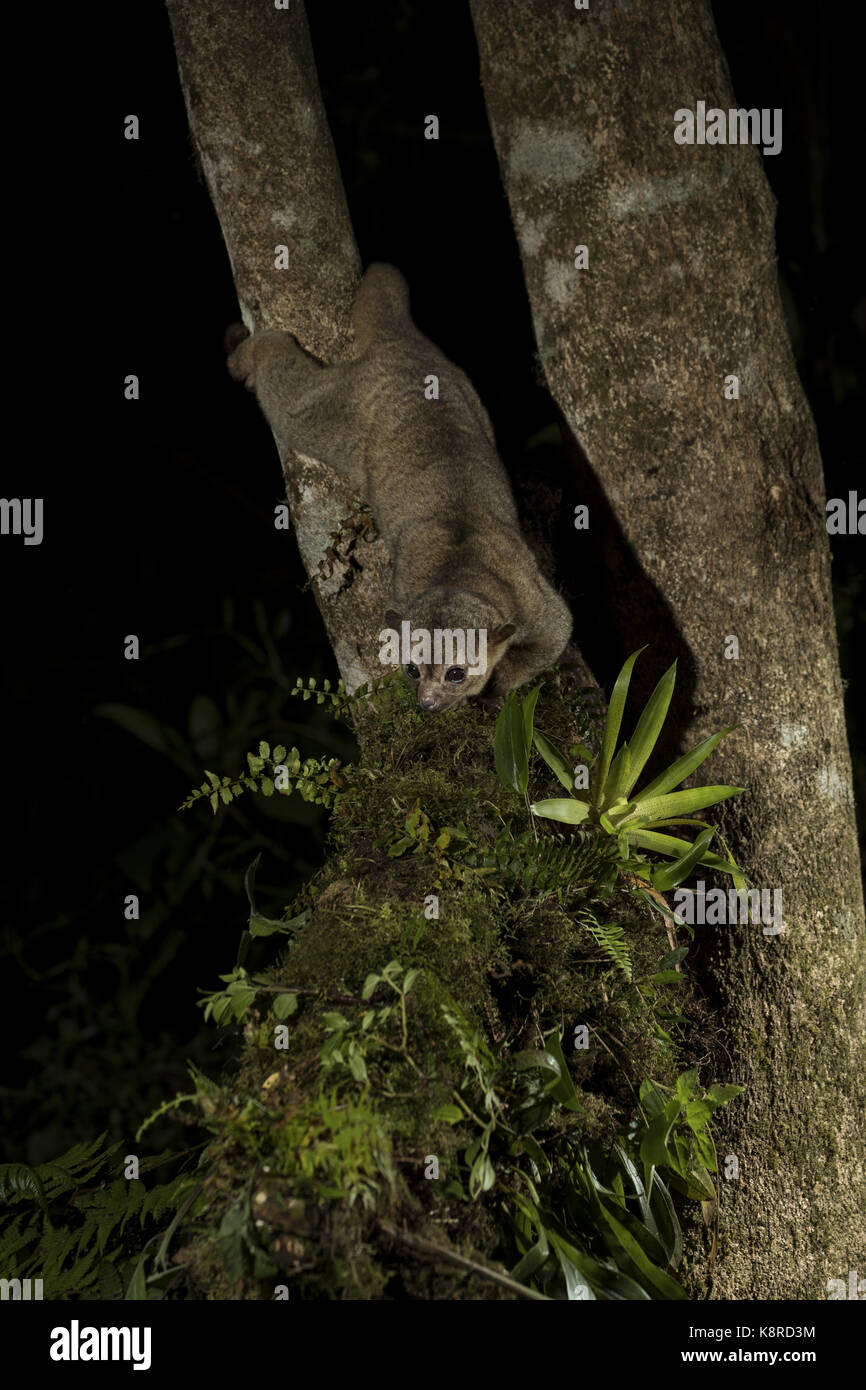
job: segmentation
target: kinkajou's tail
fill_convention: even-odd
[[[361,356],[374,342],[402,331],[409,316],[409,292],[405,279],[397,269],[385,263],[374,263],[365,272],[356,294],[353,311],[356,355]]]

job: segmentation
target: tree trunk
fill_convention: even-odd
[[[328,363],[351,355],[350,310],[360,266],[336,157],[320,95],[305,14],[300,0],[284,12],[251,0],[169,0],[168,7],[192,135],[228,250],[246,327],[290,330],[307,350]],[[355,521],[342,525],[353,511],[351,488],[317,460],[293,456],[281,459],[298,543],[342,675],[349,689],[382,673],[372,635],[379,631],[389,597],[389,559],[380,540],[363,539],[362,567],[339,549],[353,550],[361,530]],[[275,269],[275,248],[288,247],[288,268]],[[322,565],[329,549],[333,563]]]
[[[487,107],[523,260],[540,356],[551,391],[589,466],[590,536],[605,564],[608,593],[596,609],[598,632],[608,624],[622,653],[649,639],[654,675],[660,646],[675,649],[691,707],[680,711],[679,732],[688,746],[725,724],[741,725],[713,757],[711,780],[747,787],[722,818],[739,860],[758,887],[783,889],[784,931],[766,936],[760,926],[721,928],[709,973],[723,1006],[729,1075],[748,1089],[726,1114],[722,1151],[739,1159],[739,1179],[722,1183],[723,1258],[717,1270],[716,1297],[819,1299],[864,1258],[864,924],[850,770],[831,598],[822,470],[814,426],[793,362],[777,284],[773,231],[774,203],[755,147],[675,144],[673,114],[681,108],[737,106],[708,5],[687,0],[578,10],[540,0],[472,0]],[[576,635],[594,667],[593,628],[577,614]],[[588,247],[589,269],[575,269],[575,246]],[[725,398],[728,374],[739,377],[739,399]],[[739,658],[729,661],[732,635],[739,640]]]

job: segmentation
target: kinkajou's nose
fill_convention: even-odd
[[[433,711],[439,709],[439,703],[438,698],[434,695],[426,695],[424,696],[419,696],[419,703],[422,708]]]

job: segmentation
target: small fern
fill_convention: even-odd
[[[581,906],[576,913],[576,919],[591,937],[595,943],[623,973],[628,981],[632,981],[632,963],[622,925],[600,922],[594,912],[587,906]]]
[[[203,798],[209,799],[214,815],[222,805],[228,805],[247,790],[269,797],[275,794],[290,795],[294,790],[306,801],[331,809],[344,784],[337,773],[342,763],[337,759],[307,758],[302,762],[298,749],[277,745],[272,749],[268,742],[260,741],[257,753],[247,753],[248,770],[233,777],[205,770],[206,781],[191,791],[178,809],[186,810]],[[354,706],[368,701],[374,709],[378,697],[389,691],[400,678],[400,673],[392,671],[368,684],[362,684],[350,695],[341,679],[332,690],[330,679],[325,679],[320,689],[312,676],[305,682],[299,677],[290,694],[304,700],[315,699],[317,703],[327,705],[334,717],[347,721]]]
[[[179,809],[187,809],[203,797],[209,799],[214,814],[222,805],[228,805],[247,789],[268,797],[278,794],[288,795],[295,791],[306,801],[330,807],[343,784],[338,775],[340,761],[335,758],[325,759],[308,758],[302,762],[297,748],[286,749],[282,744],[272,748],[266,741],[260,741],[257,754],[247,753],[249,771],[234,777],[220,776],[205,769],[207,781],[190,793]]]
[[[599,885],[615,875],[615,851],[598,836],[578,834],[572,840],[550,835],[537,843],[528,837],[513,841],[503,847],[498,845],[491,862],[510,885],[526,893],[563,895],[587,884]]]
[[[372,682],[361,684],[349,695],[342,679],[338,680],[336,689],[332,689],[330,679],[324,679],[320,688],[314,678],[310,676],[305,683],[301,676],[297,678],[295,685],[289,693],[294,697],[307,701],[314,698],[318,705],[327,705],[331,713],[337,718],[346,719],[355,705],[365,701],[373,700],[400,679],[400,672],[390,671],[383,676],[375,678]]]
[[[126,1179],[122,1174],[126,1160],[120,1142],[106,1147],[104,1133],[91,1143],[80,1143],[55,1160],[34,1166],[14,1163],[0,1164],[0,1196],[6,1205],[0,1216],[0,1265],[7,1279],[42,1279],[46,1299],[122,1299],[140,1263],[144,1227],[161,1223],[168,1214],[176,1211],[197,1181],[186,1172],[169,1182],[149,1187],[140,1179]],[[175,1157],[167,1152],[140,1160],[139,1173],[144,1175]],[[141,1294],[142,1298],[162,1296],[159,1287]],[[176,1283],[182,1276],[181,1270],[168,1270]]]

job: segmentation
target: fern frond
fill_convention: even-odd
[[[595,943],[622,972],[627,980],[632,981],[632,965],[624,930],[620,924],[600,922],[590,908],[584,906],[577,911],[576,920],[592,938]]]
[[[498,846],[492,865],[513,885],[527,893],[543,894],[556,893],[561,897],[562,893],[581,887],[595,886],[607,880],[614,867],[616,846],[611,846],[609,838],[590,834],[569,836],[547,835],[537,843],[529,840]]]

